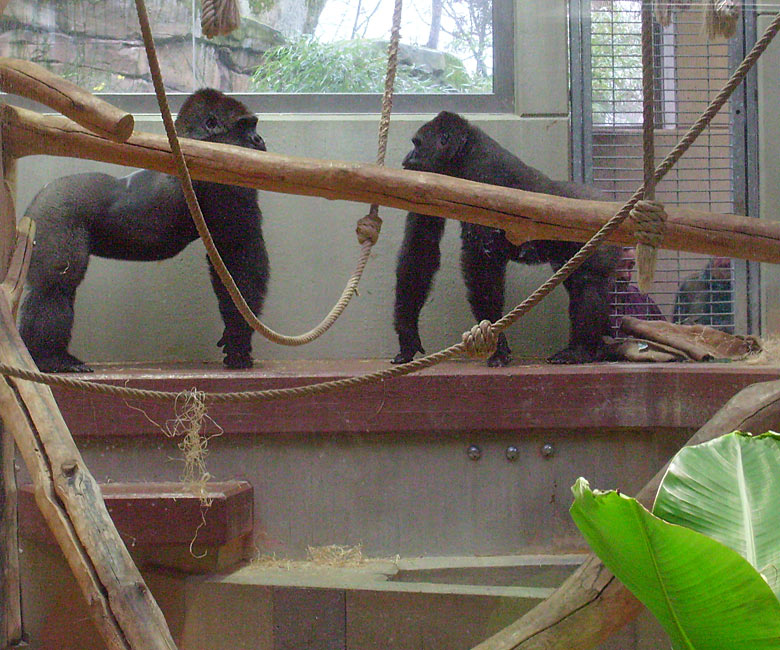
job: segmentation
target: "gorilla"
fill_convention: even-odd
[[[599,199],[599,192],[580,184],[553,180],[535,168],[528,166],[481,130],[457,114],[444,111],[421,127],[412,138],[414,147],[401,162],[405,169],[433,172],[475,181],[536,192],[576,198]],[[461,222],[461,266],[471,310],[477,322],[486,319],[494,323],[503,315],[505,272],[509,259],[524,264],[550,263],[556,271],[582,247],[579,243],[549,240],[531,241],[515,246],[506,237],[503,230]],[[399,339],[400,350],[392,363],[407,363],[418,352],[424,353],[418,330],[419,315],[431,288],[434,276],[440,265],[440,243],[444,230],[445,218],[409,212],[406,222],[404,237],[397,263],[394,314],[394,327]],[[563,283],[569,294],[570,339],[568,346],[547,359],[552,363],[580,363],[598,361],[608,357],[601,337],[609,333],[609,292],[611,277],[620,257],[620,249],[614,246],[603,246]],[[501,333],[496,351],[486,362],[493,367],[509,365],[512,357],[505,336]]]
[[[120,179],[103,173],[83,173],[59,178],[43,188],[32,201],[25,214],[36,223],[36,236],[27,282],[27,292],[21,308],[19,331],[39,370],[47,372],[89,372],[91,368],[68,352],[73,323],[75,294],[86,273],[90,255],[122,260],[154,261],[173,257],[198,237],[177,177],[142,169]],[[269,273],[268,258],[261,229],[261,212],[257,204],[257,190],[203,181],[192,182],[203,213],[220,254],[253,312],[259,315],[265,296]],[[256,133],[257,118],[240,102],[212,88],[201,88],[186,99],[175,121],[178,136],[266,151],[264,140]],[[210,265],[211,277],[225,331],[217,345],[224,349],[224,365],[230,368],[251,368],[251,329],[244,321]]]

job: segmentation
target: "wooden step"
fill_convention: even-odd
[[[141,563],[155,563],[195,572],[218,570],[233,564],[246,556],[253,529],[253,486],[246,481],[235,480],[209,483],[203,495],[210,505],[203,505],[199,494],[176,482],[145,483],[119,482],[99,485],[109,512],[120,534],[131,552],[138,555]],[[38,543],[55,544],[54,539],[36,505],[32,485],[28,484],[19,488],[19,526],[21,535]]]

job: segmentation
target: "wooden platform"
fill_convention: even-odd
[[[693,363],[643,364],[617,363],[562,366],[530,361],[496,369],[475,361],[447,362],[421,372],[379,383],[317,396],[251,404],[215,405],[209,412],[225,429],[225,435],[258,434],[282,434],[425,433],[434,435],[477,428],[496,432],[546,428],[695,428],[704,423],[729,397],[748,384],[780,378],[780,367],[734,363]],[[184,366],[96,366],[97,373],[82,376],[99,381],[152,389],[178,391],[193,388],[218,392],[283,388],[365,374],[389,367],[385,360],[299,360],[293,361],[258,361],[251,371],[228,371],[218,365]],[[158,422],[170,418],[170,406],[138,402],[144,412],[129,410],[124,400],[68,390],[54,389],[63,414],[76,437],[134,436],[149,431],[147,416]],[[105,418],[106,413],[121,413],[121,417]]]
[[[200,513],[197,502],[155,494],[154,484],[176,481],[182,470],[181,451],[157,427],[173,417],[170,404],[136,403],[68,390],[54,391],[88,466],[102,485],[141,483],[146,494],[143,507],[133,501],[132,486],[117,487],[119,501],[108,500],[121,531],[134,531],[129,543],[178,640],[195,650],[249,647],[267,650],[313,647],[322,650],[407,650],[419,641],[433,648],[451,632],[461,639],[480,640],[533,605],[555,585],[535,579],[560,573],[560,558],[588,550],[569,516],[570,488],[578,476],[586,476],[594,487],[634,493],[736,392],[749,384],[780,378],[780,367],[739,364],[600,364],[561,367],[532,362],[497,369],[466,361],[446,363],[421,373],[355,389],[293,400],[213,406],[209,411],[223,433],[209,441],[208,470],[217,480],[253,485],[254,517],[245,549],[283,559],[304,559],[308,546],[361,545],[365,558],[403,558],[382,571],[248,567],[226,570],[239,556],[230,549],[229,496],[225,491],[225,519],[206,518],[215,542],[228,545],[189,548]],[[373,372],[389,364],[381,360],[260,362],[250,371],[227,371],[218,366],[101,366],[89,379],[164,390],[242,391],[293,386]],[[89,623],[74,629],[72,617],[86,618],[71,576],[54,548],[33,535],[23,537],[24,605],[31,639],[57,639],[57,650],[102,650]],[[642,618],[601,650],[653,650],[665,642],[652,622]],[[555,556],[541,572],[528,577],[517,564],[536,553]],[[33,507],[24,493],[23,531]]]

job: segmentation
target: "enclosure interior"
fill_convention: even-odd
[[[636,491],[728,397],[745,384],[778,376],[774,366],[697,370],[624,364],[555,369],[539,361],[567,343],[567,297],[560,288],[507,333],[516,361],[509,369],[490,370],[473,361],[449,363],[416,376],[334,396],[215,410],[207,465],[215,481],[246,481],[252,488],[251,531],[211,545],[207,561],[188,560],[190,535],[170,544],[130,544],[178,639],[187,648],[349,648],[470,647],[532,607],[566,576],[586,549],[568,515],[572,480],[583,474],[597,487]],[[514,0],[492,8],[493,17],[510,14],[511,61],[496,55],[495,93],[400,100],[391,125],[386,165],[398,168],[415,130],[443,107],[461,111],[504,146],[554,178],[584,180],[622,201],[642,182],[639,3],[626,0]],[[155,388],[230,390],[284,386],[358,374],[386,366],[398,348],[392,324],[396,258],[403,232],[404,213],[382,208],[383,228],[356,297],[331,332],[304,348],[276,346],[254,335],[255,368],[245,373],[224,371],[216,343],[223,331],[200,242],[168,262],[138,263],[93,259],[77,299],[72,352],[96,365],[98,379],[136,378]],[[775,220],[779,190],[777,155],[780,47],[774,43],[748,82],[657,190],[664,203]],[[336,300],[358,257],[353,225],[368,206],[260,191],[272,275],[262,320],[285,332],[303,332],[318,322]],[[650,298],[667,321],[694,320],[733,332],[773,338],[780,328],[780,293],[776,267],[663,250]],[[748,2],[736,39],[710,43],[701,32],[699,11],[684,11],[670,28],[656,27],[656,156],[663,156],[721,86],[780,4]],[[118,66],[106,79],[88,79],[92,91],[136,92],[146,62],[135,48],[128,58],[106,30],[115,11],[132,24],[134,3],[74,3],[39,14],[33,2],[11,2],[0,39],[2,54],[50,63],[59,74],[81,74],[64,64],[80,57]],[[181,471],[180,451],[158,431],[171,415],[163,408],[60,391],[56,395],[87,463],[100,483],[178,481]],[[313,158],[374,162],[379,99],[262,94],[247,100],[270,151]],[[39,529],[23,536],[25,621],[35,648],[103,648],[89,624],[74,629],[63,604],[80,599],[57,550]],[[192,6],[184,1],[159,33],[161,48],[192,47],[165,70],[174,95],[208,82],[245,95],[247,61],[233,43],[209,51],[193,33]],[[421,333],[428,352],[447,347],[473,324],[459,271],[459,225],[449,222],[442,245],[442,267],[421,318]],[[35,156],[18,161],[18,214],[47,182],[65,174],[95,169],[122,176],[129,169],[75,159]],[[362,573],[308,566],[297,573],[281,561],[306,559],[308,550],[333,544],[360,549],[363,556],[385,561]],[[547,267],[508,266],[506,307],[514,306],[550,275]],[[656,648],[663,634],[646,617],[603,648]],[[164,132],[152,100],[129,97],[138,130]],[[708,295],[696,310],[684,312],[686,290]],[[613,302],[616,315],[626,305],[628,292],[617,282]],[[254,557],[265,561],[256,574],[231,562]],[[293,28],[279,23],[269,42]],[[104,43],[103,60],[87,42]],[[34,31],[30,24],[43,19],[48,30]],[[207,73],[190,75],[201,61]],[[420,564],[394,564],[396,556]],[[75,32],[91,37],[75,43]]]

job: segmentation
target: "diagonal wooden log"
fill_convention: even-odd
[[[240,147],[182,139],[182,146],[193,178],[286,193],[378,204],[505,229],[512,240],[551,239],[585,241],[622,207],[615,203],[571,199],[478,183],[436,174],[387,168],[375,165],[316,160],[248,150]],[[4,105],[1,115],[4,145],[13,158],[42,154],[83,158],[123,165],[146,168],[172,174],[176,171],[166,137],[136,131],[125,143],[111,142],[60,116],[43,116],[35,112]],[[780,223],[725,214],[719,214],[669,206],[664,248],[743,258],[761,262],[780,263]],[[628,245],[636,244],[632,225],[626,222],[615,231],[609,241]]]
[[[175,645],[162,614],[134,564],[107,511],[99,488],[82,459],[49,388],[34,383],[3,378],[0,382],[0,413],[4,432],[12,434],[34,483],[36,502],[60,546],[86,600],[95,625],[110,650],[175,650]],[[16,295],[29,258],[30,230],[23,230],[19,237],[20,243],[12,258],[10,269],[0,293],[0,361],[29,369],[35,366],[19,336],[8,298]]]
[[[472,650],[550,650],[560,648],[568,650],[587,650],[602,642],[637,616],[642,610],[642,605],[603,565],[596,556],[591,555],[575,573],[550,597],[510,625],[477,646]],[[777,429],[780,418],[780,380],[753,384],[736,394],[687,442],[685,446],[699,444],[735,430],[758,433]],[[650,509],[666,470],[668,462],[637,495],[638,500]]]
[[[134,127],[134,116],[97,97],[73,83],[54,74],[42,67],[32,62],[12,58],[0,57],[0,87],[6,92],[25,97],[38,102],[66,116],[92,131],[116,141],[125,141],[132,134]]]
[[[16,318],[18,307],[23,293],[25,280],[33,251],[35,231],[35,223],[27,217],[23,217],[19,222],[15,235],[12,239],[15,243],[12,255],[9,262],[5,278],[0,285],[0,291],[8,303],[12,316]]]
[[[0,648],[8,648],[20,642],[22,637],[21,594],[21,581],[19,557],[17,488],[15,462],[15,447],[13,438],[0,421]],[[17,239],[15,206],[12,183],[15,173],[15,161],[7,160],[2,156],[2,142],[0,138],[0,277],[8,278],[15,273],[9,271],[10,260],[15,241],[25,239],[25,232]],[[16,271],[20,278],[26,276],[28,257],[23,256],[17,260]],[[32,238],[24,242],[31,247]]]
[[[14,442],[12,436],[0,422],[0,648],[5,649],[17,644],[22,638],[21,615],[21,586],[18,548],[17,499],[17,489],[14,464]]]

